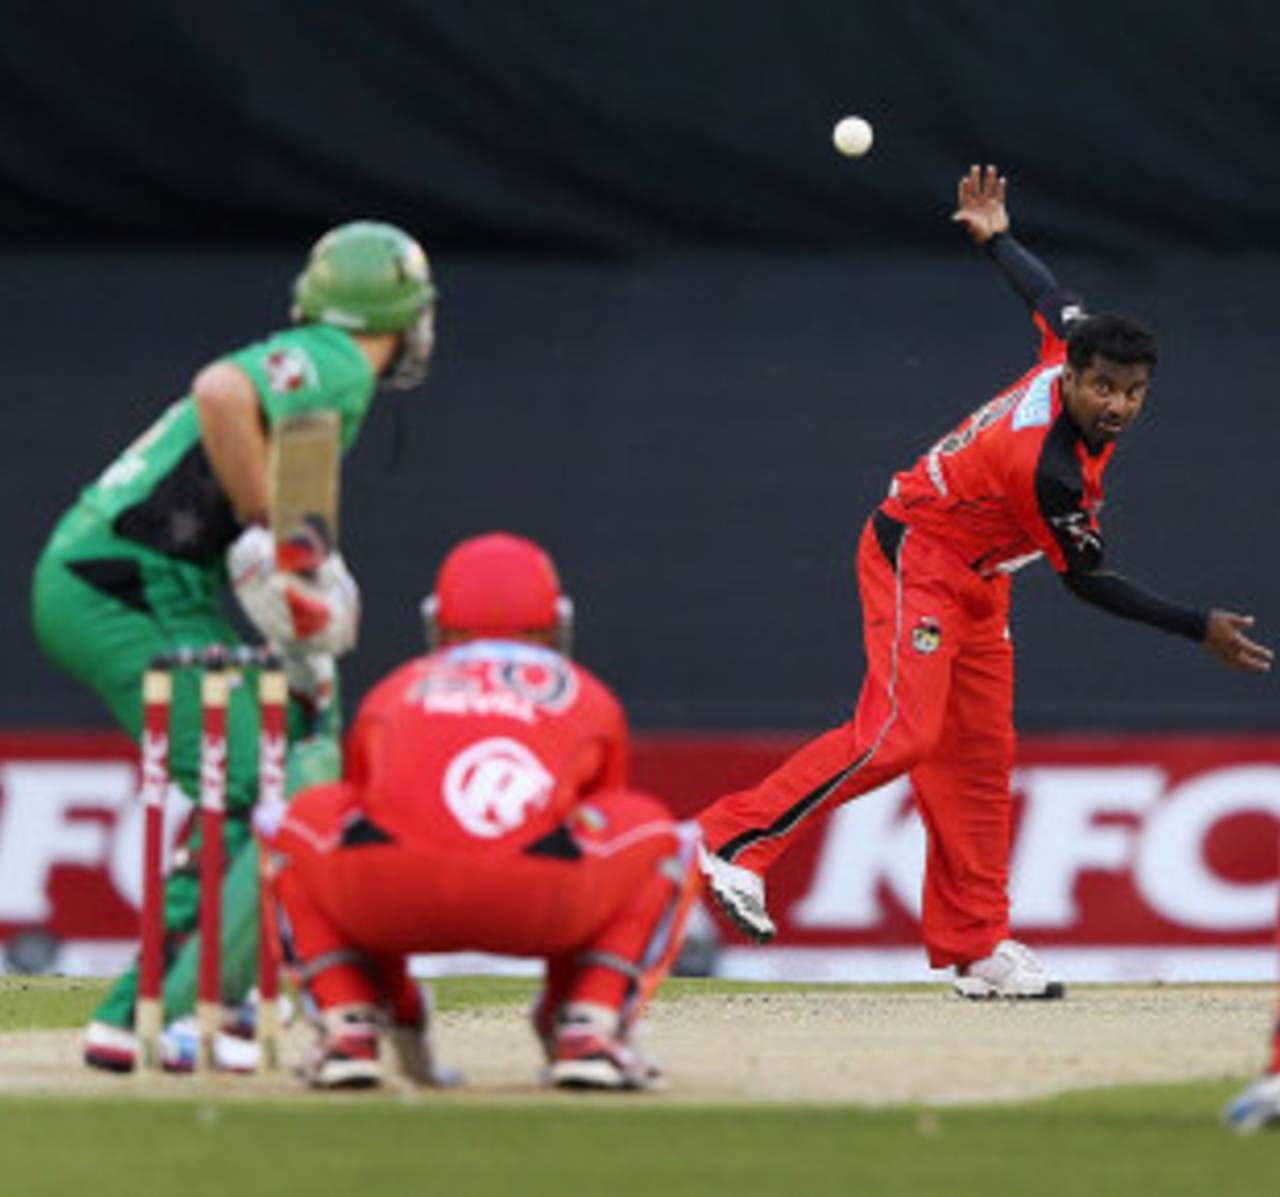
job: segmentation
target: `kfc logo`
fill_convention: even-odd
[[[1274,974],[1275,916],[1280,889],[1275,848],[1280,827],[1280,735],[1254,737],[1026,737],[1015,772],[1010,889],[1015,934],[1057,951],[1081,951],[1124,977],[1161,976],[1160,963],[1144,975],[1141,952],[1180,954],[1213,977],[1222,953],[1255,953],[1242,979]],[[41,752],[27,736],[0,743],[0,945],[39,930],[60,943],[59,971],[102,972],[122,967],[135,952],[144,824],[136,750],[122,738],[95,756],[95,738],[63,736]],[[782,860],[770,879],[770,902],[781,927],[779,951],[802,951],[830,961],[840,954],[903,950],[920,960],[918,923],[926,838],[907,778],[844,805]],[[491,737],[455,755],[442,781],[445,806],[466,832],[488,843],[527,825],[551,804],[557,788],[548,769],[529,748],[511,738]],[[637,774],[684,814],[695,813],[710,793],[766,772],[776,751],[749,738],[681,737],[667,744],[648,736],[636,744]],[[140,778],[151,802],[160,798],[164,737],[144,737]],[[171,784],[164,800],[167,857],[191,817],[190,802]],[[575,818],[589,824],[597,813],[580,806]],[[265,778],[269,792],[280,788],[274,767]]]
[[[227,740],[221,736],[206,736],[202,743],[200,770],[200,804],[202,808],[217,812],[225,812],[227,753]]]
[[[1025,766],[1014,775],[1023,810],[1012,852],[1010,892],[1015,929],[1054,933],[1065,941],[1104,942],[1119,918],[1131,924],[1136,942],[1176,942],[1188,933],[1270,934],[1280,888],[1272,865],[1251,876],[1243,864],[1250,844],[1236,838],[1234,854],[1225,854],[1232,823],[1258,828],[1266,824],[1265,841],[1272,844],[1280,818],[1280,765],[1253,764],[1207,770],[1170,786],[1163,770],[1156,764],[1096,765],[1043,765]],[[910,783],[902,778],[837,810],[829,822],[808,887],[784,915],[792,927],[870,933],[883,924],[886,896],[918,919],[925,843],[923,826],[912,808]],[[1247,840],[1258,832],[1236,829]]]
[[[284,804],[286,798],[286,763],[287,743],[284,735],[263,735],[259,757],[259,802],[266,805]]]
[[[446,806],[467,832],[482,839],[496,839],[520,827],[534,814],[546,807],[554,791],[554,779],[534,754],[518,741],[503,737],[493,737],[475,743],[454,758],[445,772],[443,790]]]

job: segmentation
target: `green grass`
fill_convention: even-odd
[[[0,1196],[255,1197],[259,1194],[339,1195],[437,1192],[459,1197],[614,1194],[620,1197],[707,1195],[809,1197],[990,1197],[1228,1197],[1275,1192],[1280,1174],[1280,1133],[1241,1138],[1222,1129],[1217,1114],[1239,1084],[1226,1082],[1084,1091],[1038,1102],[930,1110],[910,1106],[877,1110],[816,1104],[707,1106],[626,1097],[505,1099],[475,1093],[349,1098],[321,1095],[258,1102],[239,1088],[224,1099],[180,1095],[173,1100],[46,1097],[0,1098]],[[79,1026],[105,986],[100,982],[45,978],[0,978],[0,1028]],[[527,978],[447,978],[436,985],[442,1008],[528,1002],[536,984]],[[769,993],[813,988],[676,979],[664,996]]]
[[[106,992],[109,982],[104,980],[55,977],[0,977],[0,1031],[69,1028],[83,1026]]]
[[[735,1197],[857,1195],[1079,1197],[1262,1194],[1274,1191],[1280,1168],[1280,1136],[1232,1137],[1217,1124],[1214,1115],[1233,1087],[1203,1084],[1079,1094],[1021,1106],[973,1107],[938,1112],[907,1108],[873,1111],[825,1106],[691,1108],[618,1098],[587,1101],[549,1097],[545,1102],[493,1103],[446,1095],[416,1101],[317,1099],[257,1104],[241,1100],[156,1102],[23,1099],[0,1102],[0,1155],[3,1191],[28,1197],[92,1193],[94,1197],[307,1195],[313,1197],[364,1192],[549,1195],[606,1192],[636,1197],[729,1193]]]

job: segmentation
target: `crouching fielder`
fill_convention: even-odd
[[[300,978],[321,1013],[321,1039],[303,1074],[315,1088],[358,1087],[380,1083],[379,1043],[385,1033],[405,1075],[424,1084],[443,1078],[430,1054],[427,1004],[405,966],[409,953],[472,950],[546,958],[545,983],[532,1017],[553,1085],[623,1090],[650,1087],[658,1074],[630,1045],[635,1020],[673,963],[697,881],[694,831],[675,822],[659,801],[626,788],[626,725],[620,705],[605,685],[565,656],[571,611],[549,557],[533,543],[503,533],[464,541],[447,556],[425,609],[432,652],[395,670],[368,694],[353,725],[345,781],[306,790],[294,799],[272,841],[280,864],[275,886],[289,926]]]

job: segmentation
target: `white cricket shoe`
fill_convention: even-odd
[[[134,1032],[105,1023],[94,1021],[87,1026],[83,1042],[83,1057],[85,1064],[92,1068],[122,1073],[132,1072],[136,1066],[137,1040]],[[185,1017],[174,1021],[164,1028],[160,1037],[160,1058],[163,1071],[171,1073],[195,1072],[199,1046],[198,1028],[194,1017]],[[214,1041],[214,1063],[217,1070],[232,1073],[253,1073],[260,1066],[260,1050],[254,1040],[220,1030]]]
[[[776,935],[776,926],[766,909],[764,881],[760,875],[744,867],[736,865],[708,851],[703,844],[698,845],[698,864],[708,890],[728,918],[740,932],[759,943],[766,943]]]
[[[303,1063],[296,1070],[298,1076],[311,1088],[328,1090],[373,1088],[382,1084],[384,1075],[380,1059],[380,1044],[383,1028],[380,1012],[371,1006],[353,1004],[328,1009],[321,1013],[317,1039]]]
[[[1240,1133],[1250,1133],[1267,1126],[1280,1128],[1280,1071],[1267,1075],[1255,1082],[1235,1097],[1223,1111],[1223,1120],[1230,1127]]]
[[[89,1067],[107,1071],[126,1073],[134,1070],[137,1053],[137,1040],[133,1031],[98,1021],[91,1021],[87,1026],[82,1045],[84,1063]]]
[[[973,1000],[999,998],[1020,999],[1059,999],[1065,997],[1065,987],[1061,981],[1051,979],[1041,962],[1027,946],[1010,938],[1000,942],[989,956],[958,968],[953,990],[960,996]]]
[[[655,1074],[648,1063],[636,1053],[620,1038],[603,1034],[596,1030],[575,1028],[560,1031],[557,1035],[554,1057],[548,1069],[548,1077],[551,1085],[558,1088],[616,1091],[635,1091],[657,1088],[660,1084],[660,1074]]]

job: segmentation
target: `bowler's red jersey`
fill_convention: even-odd
[[[926,452],[911,469],[895,475],[883,510],[889,515],[946,543],[981,575],[1012,571],[1043,554],[1058,572],[1095,570],[1101,560],[1103,541],[1098,516],[1103,504],[1102,474],[1114,451],[1112,444],[1093,454],[1063,407],[1059,386],[1067,347],[1058,325],[1037,311],[1035,318],[1043,334],[1038,364]]]

